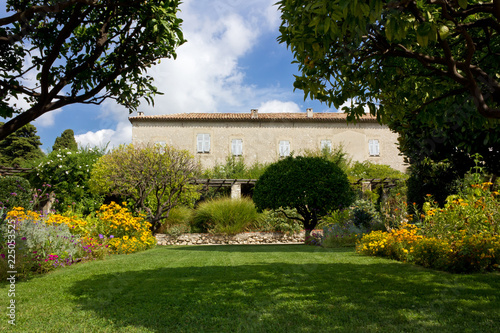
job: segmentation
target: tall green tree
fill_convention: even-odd
[[[31,124],[27,124],[8,136],[4,139],[0,141],[0,165],[7,166],[26,166],[28,163],[44,156],[44,154],[40,147],[42,144],[38,135],[36,135],[37,131],[36,127]],[[0,126],[3,125],[0,121]]]
[[[137,108],[142,97],[151,104],[157,91],[150,76],[145,75],[146,70],[163,58],[176,57],[175,49],[185,41],[180,27],[182,20],[176,17],[180,0],[145,1],[141,0],[65,0],[57,1],[35,0],[6,0],[7,16],[0,18],[0,49],[2,56],[0,60],[0,117],[12,118],[0,127],[0,139],[47,112],[75,103],[99,104],[107,99],[111,99],[133,111]],[[34,86],[22,79],[28,74],[38,78]],[[19,99],[27,101],[29,105],[25,110],[16,104]],[[27,65],[22,64],[27,57],[32,61]]]
[[[53,146],[52,145],[52,150],[55,151],[62,149],[65,149],[74,150],[78,149],[78,145],[75,139],[74,135],[74,131],[71,129],[66,129],[62,134],[55,139],[55,142]]]
[[[318,223],[319,218],[330,212],[350,205],[355,197],[345,172],[336,164],[321,157],[299,157],[288,157],[270,165],[256,183],[254,190],[253,199],[257,208],[279,210],[288,218],[298,220],[303,223],[307,238]],[[288,216],[284,208],[295,208],[300,216]]]
[[[383,119],[386,114],[417,113],[424,108],[443,100],[455,97],[470,96],[478,113],[487,118],[500,119],[500,0],[482,1],[477,0],[403,1],[381,0],[307,0],[303,1],[283,0],[278,2],[282,15],[279,41],[290,46],[302,75],[296,77],[295,87],[304,90],[305,94],[338,107],[355,98],[352,107],[344,107],[352,119],[364,113],[364,107],[369,106],[371,114],[376,114]],[[435,113],[445,111],[434,108]]]

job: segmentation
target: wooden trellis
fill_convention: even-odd
[[[223,187],[231,187],[231,197],[236,198],[240,197],[239,193],[241,193],[241,186],[245,184],[252,186],[254,186],[258,179],[197,179],[192,183],[204,185],[203,186],[206,191],[210,187],[216,188],[218,190]],[[398,182],[402,180],[398,179],[386,178],[381,179],[379,178],[366,179],[368,178],[361,178],[350,183],[353,185],[360,185],[363,191],[367,190],[371,190],[381,185],[385,188],[390,188],[395,187]]]
[[[32,171],[32,168],[28,168],[12,167],[8,167],[0,166],[0,176],[8,176],[26,173]]]

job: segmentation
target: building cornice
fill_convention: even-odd
[[[343,113],[337,113],[330,112],[326,113],[316,113],[312,114],[304,113],[260,113],[256,114],[244,113],[184,113],[160,115],[142,115],[128,117],[131,123],[144,122],[196,122],[200,121],[207,122],[219,122],[223,121],[228,122],[322,122],[335,122],[339,123],[347,121],[347,114]],[[357,120],[357,122],[364,122],[377,123],[376,117],[369,115],[364,115]]]

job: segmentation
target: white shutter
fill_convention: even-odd
[[[332,145],[330,140],[321,140],[321,151],[324,151],[322,150],[327,149],[329,153],[330,152],[332,151]]]
[[[200,153],[206,153],[210,152],[210,134],[198,134],[197,137],[197,152]]]
[[[285,157],[290,155],[290,142],[288,141],[280,141],[279,146],[279,151],[280,157]]]
[[[210,135],[208,134],[204,134],[204,138],[203,147],[204,152],[206,153],[210,152]]]
[[[379,156],[379,141],[377,140],[369,140],[369,155],[372,156]]]
[[[197,151],[198,153],[202,153],[203,151],[203,134],[198,134],[197,137]]]
[[[232,142],[232,155],[237,156],[241,156],[242,154],[242,139],[233,139]]]

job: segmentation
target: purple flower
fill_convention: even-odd
[[[0,254],[0,255],[4,260],[5,258],[5,254]]]
[[[22,239],[24,242],[27,238],[26,237],[22,237]]]
[[[99,234],[99,238],[102,239],[105,237],[101,234]]]
[[[109,238],[114,238],[114,236],[112,235],[110,235]]]

